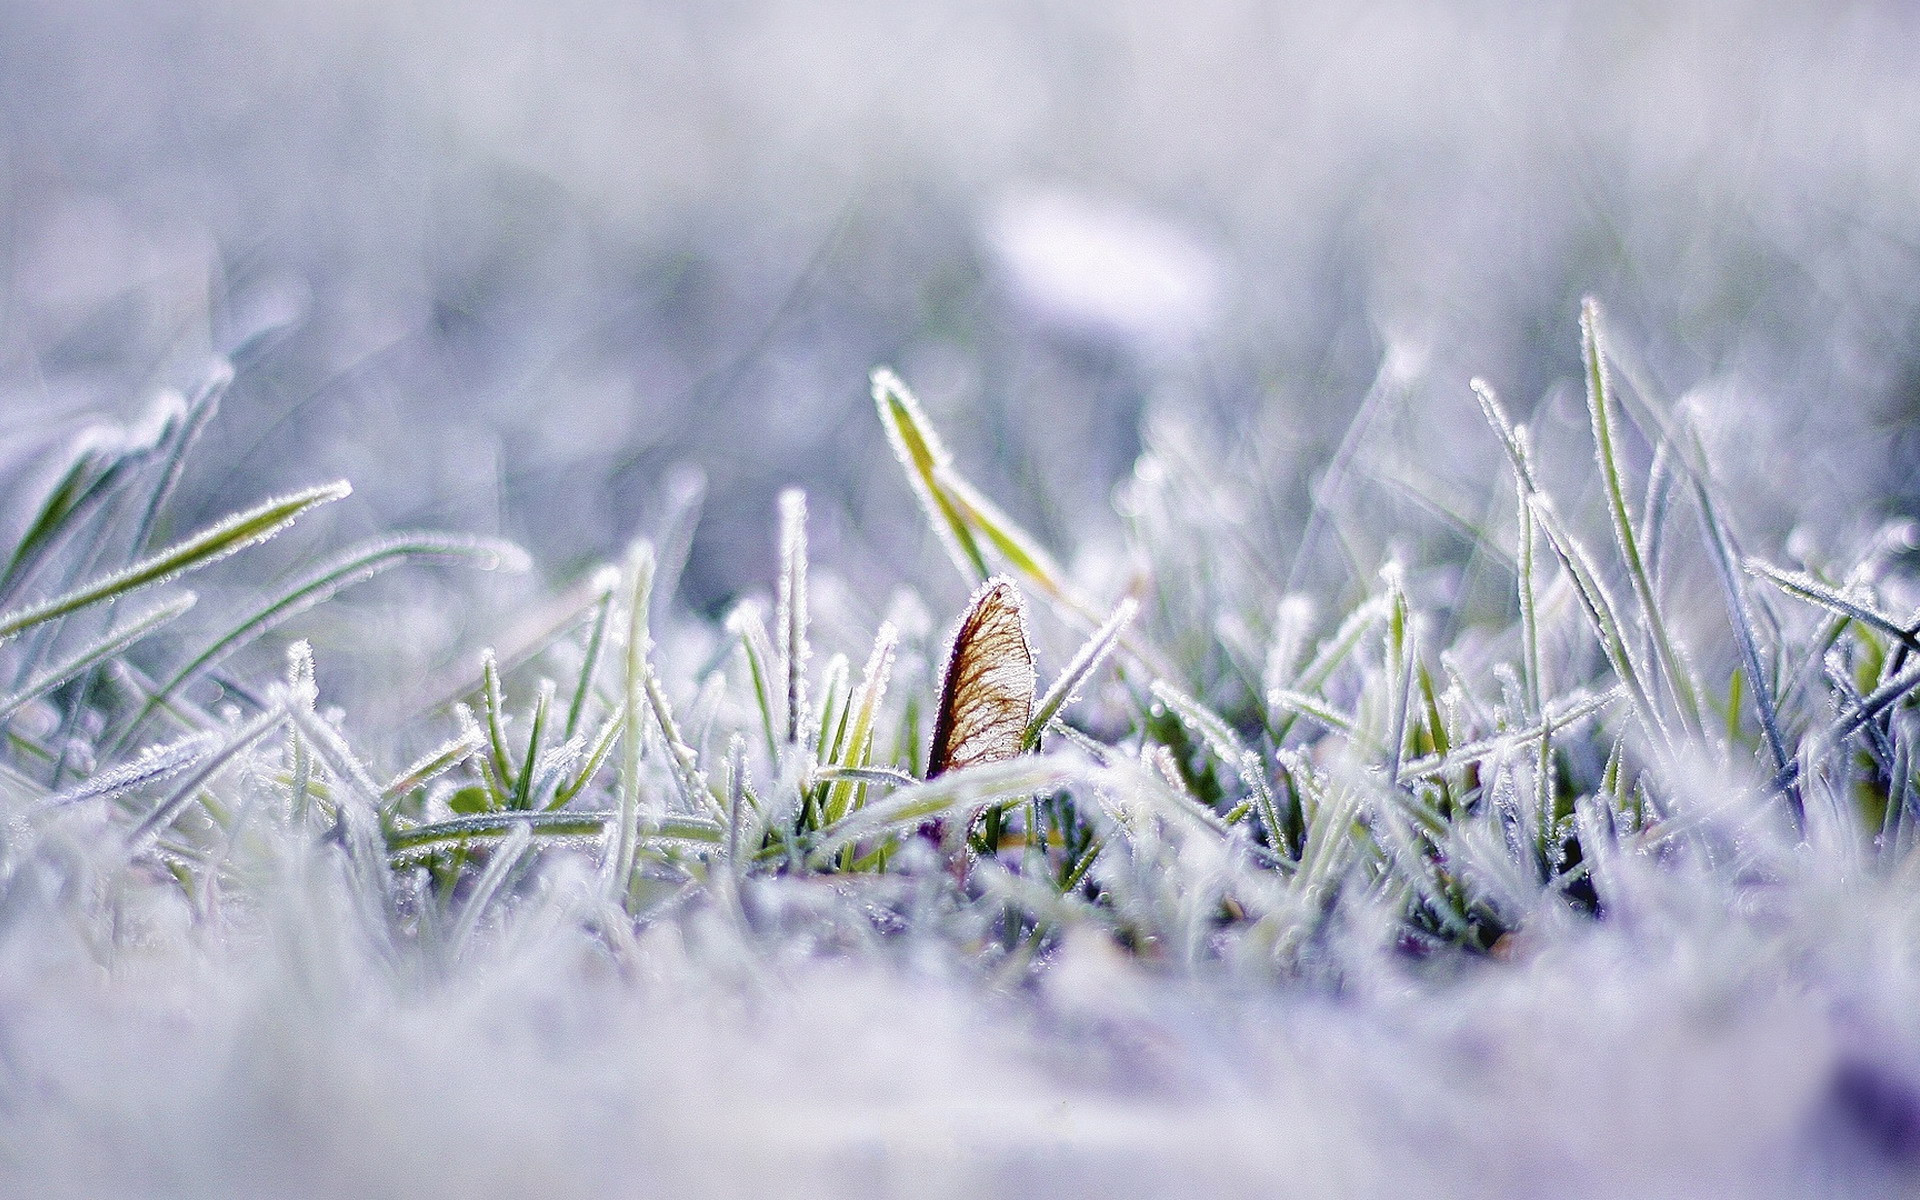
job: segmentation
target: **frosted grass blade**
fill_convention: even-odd
[[[157,554],[61,595],[0,616],[0,643],[25,630],[209,564],[277,534],[314,508],[346,497],[352,490],[344,481],[309,489],[270,501],[221,522]]]

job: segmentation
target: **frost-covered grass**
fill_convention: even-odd
[[[898,377],[873,374],[874,413],[898,464],[868,482],[919,508],[952,562],[950,578],[849,579],[809,552],[806,497],[784,496],[764,588],[709,619],[672,595],[697,500],[571,591],[535,598],[512,640],[466,650],[454,680],[396,685],[373,729],[328,694],[324,615],[375,574],[432,559],[498,569],[524,557],[507,544],[389,531],[268,580],[247,576],[250,545],[317,521],[347,487],[326,482],[199,528],[175,528],[173,495],[232,375],[219,363],[193,397],[164,396],[144,425],[89,436],[51,474],[0,572],[4,836],[0,892],[0,1163],[20,1194],[1091,1194],[1875,1194],[1920,1181],[1915,753],[1920,659],[1904,524],[1828,560],[1749,549],[1690,409],[1653,388],[1589,303],[1579,329],[1587,422],[1572,460],[1475,381],[1487,441],[1506,458],[1475,516],[1384,540],[1354,526],[1355,491],[1421,485],[1418,469],[1374,476],[1345,448],[1304,526],[1282,527],[1252,501],[1261,452],[1164,419],[1087,546],[1045,545],[978,488]],[[922,778],[952,613],[938,605],[999,574],[1025,594],[1043,692],[1023,755]],[[1360,418],[1393,401],[1388,372]]]

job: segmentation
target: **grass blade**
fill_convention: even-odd
[[[1582,304],[1581,325],[1589,412],[1596,449],[1596,459],[1601,472],[1615,539],[1662,671],[1675,698],[1683,728],[1693,738],[1704,736],[1698,691],[1674,645],[1660,610],[1640,548],[1641,540],[1629,512],[1616,445],[1615,410],[1597,303],[1589,297]]]
[[[230,764],[235,758],[288,719],[290,713],[284,701],[258,715],[230,736],[219,748],[200,758],[186,779],[158,806],[147,814],[126,837],[123,852],[128,859],[139,853],[158,832],[173,821],[199,790]]]
[[[425,558],[473,559],[482,570],[525,570],[526,554],[516,546],[496,540],[429,533],[412,533],[374,539],[354,547],[323,564],[228,631],[159,686],[132,723],[122,741],[132,736],[156,708],[197,676],[288,621],[343,592],[409,560]]]
[[[619,805],[614,844],[608,860],[610,895],[624,903],[627,899],[637,853],[641,802],[640,769],[643,751],[643,714],[649,605],[654,566],[652,547],[643,540],[630,552],[627,569],[627,602],[628,622],[623,691],[623,746],[617,789]]]
[[[562,737],[569,740],[578,732],[588,699],[592,692],[604,651],[606,635],[614,607],[613,601],[619,585],[619,574],[616,568],[604,567],[594,575],[591,585],[595,598],[592,604],[594,614],[577,683],[571,698]]]
[[[55,666],[45,669],[12,694],[0,699],[0,723],[4,722],[26,703],[113,658],[190,610],[198,599],[192,592],[187,593],[119,625],[102,637]]]
[[[850,703],[848,732],[831,766],[842,772],[830,783],[824,806],[825,818],[830,824],[862,806],[865,789],[858,776],[844,773],[866,767],[870,759],[875,726],[891,673],[899,635],[892,623],[883,623],[877,635],[859,686]]]
[[[1125,597],[1101,626],[1079,649],[1039,702],[1022,737],[1022,750],[1031,750],[1037,747],[1046,728],[1062,709],[1076,700],[1079,689],[1105,659],[1137,612],[1137,603],[1130,597]]]
[[[951,457],[909,389],[892,371],[880,367],[871,374],[871,391],[888,439],[938,538],[970,586],[978,586],[992,575],[983,553],[967,521],[947,494],[940,474],[950,468]]]
[[[807,585],[806,501],[804,492],[792,488],[780,495],[781,567],[776,617],[778,643],[775,649],[782,669],[785,742],[797,746],[804,738],[807,722],[806,667],[809,651],[807,642],[808,608]]]
[[[272,500],[219,523],[155,555],[61,595],[0,616],[0,643],[23,631],[186,572],[201,568],[242,549],[270,538],[317,506],[344,498],[352,489],[344,482],[335,482]]]
[[[813,848],[813,863],[823,865],[839,850],[870,838],[908,835],[930,820],[964,814],[967,818],[992,804],[1021,799],[1031,794],[1055,790],[1071,781],[1080,769],[1061,759],[1048,756],[1025,756],[953,770],[934,779],[914,784],[853,812],[821,830]]]

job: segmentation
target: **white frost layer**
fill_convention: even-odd
[[[1809,898],[1800,918],[1767,928],[1696,896],[1642,929],[1567,926],[1544,947],[1436,984],[1389,962],[1349,969],[1339,988],[1155,976],[1091,937],[1073,937],[1033,984],[1000,988],[926,947],[862,960],[747,950],[717,910],[658,926],[614,950],[585,932],[566,871],[533,890],[456,965],[362,937],[327,869],[245,911],[190,917],[162,886],[121,896],[121,951],[111,971],[98,965],[112,915],[51,890],[48,871],[16,871],[5,900],[0,987],[0,1194],[41,1196],[674,1196],[1873,1195],[1915,1185],[1919,1064],[1909,1018],[1920,989],[1902,905],[1860,887],[1850,897]]]

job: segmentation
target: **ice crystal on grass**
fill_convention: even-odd
[[[657,545],[685,543],[674,515],[538,618],[513,651],[470,654],[450,700],[422,692],[410,728],[371,733],[330,703],[326,645],[292,642],[283,679],[249,680],[229,668],[392,567],[516,565],[523,555],[502,542],[434,534],[376,536],[250,597],[221,591],[211,619],[170,581],[250,549],[347,492],[336,484],[263,504],[152,549],[180,464],[164,452],[194,407],[173,406],[152,438],[85,442],[21,529],[16,594],[2,615],[0,981],[7,994],[0,1157],[23,1188],[93,1194],[142,1191],[152,1163],[219,1192],[264,1169],[294,1170],[320,1194],[408,1184],[483,1194],[727,1190],[775,1177],[821,1192],[899,1194],[930,1178],[963,1190],[1269,1193],[1275,1186],[1530,1194],[1545,1177],[1577,1193],[1721,1186],[1752,1194],[1911,1184],[1919,1056],[1897,1031],[1913,997],[1920,669],[1898,560],[1869,554],[1848,576],[1741,547],[1737,516],[1685,414],[1613,366],[1597,305],[1581,319],[1593,493],[1563,495],[1493,388],[1475,383],[1489,441],[1507,460],[1471,541],[1504,600],[1486,612],[1450,612],[1446,549],[1408,538],[1315,595],[1278,581],[1286,538],[1259,524],[1234,477],[1194,470],[1195,446],[1159,439],[1126,502],[1124,586],[1018,523],[971,480],[898,376],[876,371],[871,388],[901,472],[873,481],[919,509],[977,593],[945,669],[921,599],[863,605],[810,539],[806,496],[780,498],[771,632],[755,597],[710,621],[675,604]],[[1018,694],[990,698],[991,753],[955,753],[985,680],[1010,662]],[[1332,493],[1309,526],[1356,555]],[[1601,1154],[1587,1129],[1644,1121],[1637,1141]],[[1674,565],[1701,564],[1707,598],[1678,596]],[[75,1041],[72,1009],[105,1034]],[[1458,1154],[1389,1154],[1434,1141]]]

